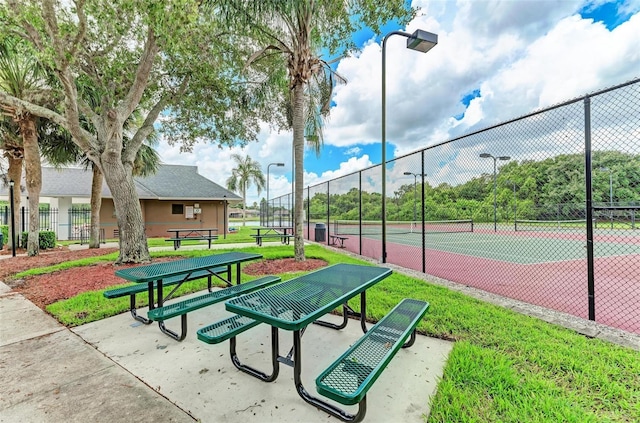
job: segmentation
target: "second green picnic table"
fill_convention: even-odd
[[[235,274],[236,284],[240,284],[241,280],[240,267],[241,263],[262,258],[261,254],[238,252],[229,252],[217,254],[146,265],[116,270],[115,275],[131,282],[148,283],[149,310],[162,306],[164,301],[170,297],[184,281],[190,280],[193,273],[205,273],[209,277],[215,277],[223,281],[228,286],[232,286],[232,268],[235,264]],[[165,299],[163,292],[163,279],[180,277],[181,281],[173,289]],[[216,270],[226,265],[226,280]],[[165,332],[164,323],[159,321],[160,329]]]

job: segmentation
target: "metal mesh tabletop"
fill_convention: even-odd
[[[227,310],[287,330],[298,330],[352,298],[391,274],[391,270],[387,268],[346,264],[339,264],[327,267],[270,287],[225,302]]]
[[[117,270],[114,275],[130,281],[141,283],[153,281],[175,275],[182,274],[218,266],[228,265],[261,258],[263,256],[259,254],[237,252],[225,253],[160,263],[141,266]]]

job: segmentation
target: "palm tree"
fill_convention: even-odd
[[[339,0],[288,0],[276,1],[230,0],[225,2],[214,2],[216,9],[234,23],[239,21],[252,32],[253,41],[265,46],[248,58],[247,65],[256,65],[260,61],[273,64],[271,72],[266,72],[268,83],[282,83],[274,80],[274,76],[283,75],[287,80],[284,98],[285,114],[289,125],[293,132],[294,178],[294,248],[296,262],[305,260],[303,232],[304,206],[303,198],[304,188],[304,168],[303,164],[305,139],[314,146],[318,153],[322,143],[322,120],[328,116],[334,83],[345,81],[331,69],[331,63],[320,58],[323,49],[331,55],[339,56],[354,47],[350,34],[360,26],[367,25],[375,31],[380,28],[381,20],[388,20],[397,18],[399,22],[408,20],[412,14],[403,0],[355,0],[347,2]],[[280,73],[280,69],[286,69],[286,75]]]
[[[18,128],[12,120],[0,114],[0,150],[3,150],[3,154],[7,161],[8,165],[4,182],[8,187],[9,181],[14,181],[20,188],[23,165],[24,153],[22,146],[22,140]],[[19,246],[19,231],[11,229],[17,226],[16,215],[12,215],[9,224],[9,234],[16,234],[16,238],[11,242],[7,239],[7,245],[15,246]],[[20,209],[21,195],[15,195],[11,209],[15,211]]]
[[[19,42],[12,38],[5,38],[0,49],[0,89],[18,98],[37,104],[45,104],[47,96],[46,71],[37,61],[34,56],[25,51],[24,43]],[[42,183],[40,152],[38,142],[37,117],[28,112],[4,106],[4,111],[17,126],[21,137],[26,178],[26,185],[29,195],[29,232],[27,246],[27,255],[32,256],[39,254],[39,202]]]
[[[255,184],[259,195],[265,186],[265,178],[261,168],[260,164],[252,159],[248,155],[243,158],[240,154],[234,154],[230,157],[236,162],[237,166],[232,171],[232,175],[227,179],[226,183],[229,190],[237,192],[241,192],[243,200],[243,226],[246,226],[246,190],[250,187],[252,182]]]

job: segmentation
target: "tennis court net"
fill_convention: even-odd
[[[587,219],[578,219],[576,220],[516,220],[514,227],[516,231],[548,231],[571,230],[585,230]]]
[[[382,221],[370,221],[344,220],[335,220],[333,233],[337,235],[382,235]],[[473,232],[473,219],[458,220],[424,221],[424,233],[445,233],[468,232]],[[387,234],[419,234],[423,233],[423,226],[421,221],[386,221]]]

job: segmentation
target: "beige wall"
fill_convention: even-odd
[[[224,201],[198,201],[158,200],[141,200],[142,213],[147,237],[169,237],[168,229],[201,229],[218,228],[218,235],[224,235]],[[105,229],[106,239],[115,237],[114,232],[117,228],[117,222],[115,216],[115,211],[112,199],[103,199],[101,211],[101,227]],[[186,218],[184,213],[180,214],[172,214],[172,204],[182,204],[184,209],[188,206],[194,206],[198,204],[203,213],[194,215],[194,218]]]

